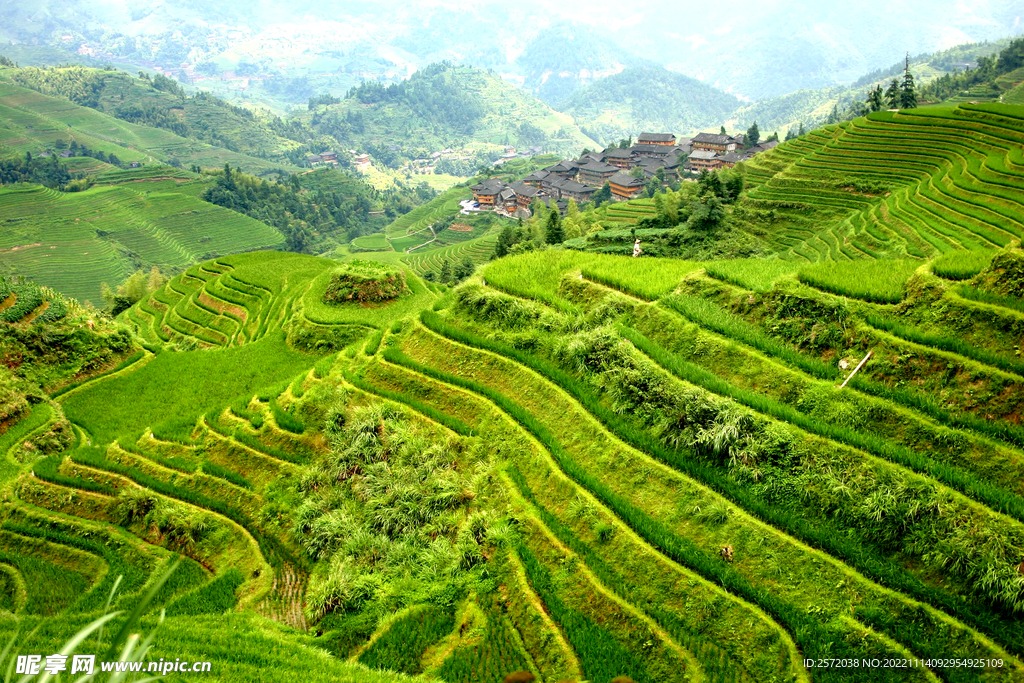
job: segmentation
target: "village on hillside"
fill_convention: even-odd
[[[701,171],[732,167],[756,154],[775,147],[778,143],[774,140],[744,148],[744,134],[735,135],[701,133],[691,138],[679,138],[669,133],[641,133],[636,143],[624,148],[610,147],[601,152],[584,153],[579,159],[562,161],[527,176],[522,180],[509,183],[491,178],[472,187],[473,198],[479,209],[490,210],[510,216],[529,217],[529,207],[537,200],[551,208],[556,207],[564,213],[570,200],[582,203],[593,200],[607,183],[610,191],[609,201],[624,201],[637,198],[654,178],[658,178],[662,186],[697,176]]]

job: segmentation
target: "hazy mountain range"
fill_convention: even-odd
[[[893,65],[905,55],[926,53],[967,42],[997,39],[1024,32],[1024,8],[1016,1],[907,0],[891,3],[759,2],[687,4],[639,0],[628,7],[607,0],[501,3],[485,0],[471,4],[435,1],[332,2],[256,0],[242,4],[207,0],[42,0],[32,3],[0,1],[0,52],[28,65],[71,61],[159,71],[230,99],[262,102],[282,113],[304,106],[309,97],[326,91],[339,96],[364,80],[398,81],[431,63],[446,61],[492,70],[557,110],[571,114],[598,138],[613,138],[633,128],[667,126],[683,133],[729,121],[742,128],[755,118],[773,127],[823,115],[836,101],[858,95],[844,88],[866,74]]]

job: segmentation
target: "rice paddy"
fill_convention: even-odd
[[[963,104],[953,107],[928,107],[896,113],[880,112],[839,125],[829,126],[756,157],[746,165],[753,187],[743,201],[748,207],[777,211],[770,239],[784,259],[802,261],[843,261],[866,258],[924,258],[958,251],[975,252],[1000,248],[1024,235],[1024,224],[1020,219],[1024,188],[1019,163],[1019,147],[1024,138],[1024,123],[1003,104]]]

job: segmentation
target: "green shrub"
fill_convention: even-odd
[[[376,303],[393,300],[408,292],[404,272],[397,268],[376,262],[357,260],[345,264],[333,272],[324,294],[323,301],[330,304],[337,304],[349,302],[366,303]]]

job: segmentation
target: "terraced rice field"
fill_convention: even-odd
[[[846,373],[779,338],[754,315],[766,295],[709,279],[696,268],[676,268],[676,286],[642,296],[645,276],[632,287],[621,272],[638,263],[628,258],[582,255],[560,259],[560,272],[549,273],[551,263],[528,256],[494,264],[443,315],[429,313],[364,370],[364,379],[386,390],[403,391],[435,410],[478,426],[488,411],[496,411],[532,437],[532,446],[507,467],[512,502],[524,523],[523,541],[516,551],[530,586],[544,602],[587,678],[607,680],[603,660],[588,645],[601,637],[635,680],[934,680],[1014,680],[1022,674],[1020,623],[996,591],[983,598],[964,572],[909,563],[909,555],[943,544],[930,526],[929,543],[915,547],[909,536],[889,547],[884,522],[872,523],[864,515],[898,485],[911,497],[940,495],[969,518],[1014,546],[1003,568],[1010,583],[1024,549],[1024,499],[1018,478],[1022,442],[964,419],[932,410],[910,394],[885,390],[885,361],[862,382],[838,391],[834,384]],[[966,672],[940,666],[899,672],[805,669],[802,661],[820,651],[842,657],[932,657],[949,649],[1002,659],[1002,665]],[[669,440],[657,416],[684,410],[685,420],[701,420],[691,409],[725,401],[729,430],[765,420],[765,436],[714,446],[693,428],[691,446]],[[781,473],[757,454],[757,438],[783,438],[799,451],[805,443],[814,459]],[[883,359],[905,353],[921,342],[864,329],[854,335]],[[967,376],[998,375],[998,370],[924,341],[924,347]],[[926,433],[956,435],[958,446],[920,448]],[[573,316],[590,313],[606,323],[610,311],[620,311],[617,324],[594,329]],[[747,304],[749,320],[718,307],[726,301]],[[580,623],[599,614],[602,634],[580,632]],[[572,595],[550,576],[565,576],[569,564]],[[630,297],[597,283],[619,279]],[[806,303],[837,301],[826,294],[807,294]],[[550,306],[539,304],[535,288],[547,288]],[[710,620],[695,604],[717,604]],[[1003,469],[992,465],[1003,456],[1019,464]],[[801,492],[777,493],[784,480]],[[531,322],[544,315],[546,334]],[[980,422],[995,426],[999,417],[988,415]],[[678,594],[673,584],[701,592]],[[745,626],[729,631],[732,619]]]
[[[750,190],[745,201],[755,208],[774,209],[781,215],[770,239],[784,258],[809,261],[891,257],[922,258],[961,249],[997,249],[1024,235],[1024,155],[1024,109],[995,103],[951,107],[928,107],[896,113],[880,112],[846,123],[821,129],[754,158],[747,165]]]
[[[64,98],[48,96],[17,85],[3,78],[4,69],[0,68],[0,154],[6,156],[30,152],[34,154],[52,147],[55,140],[67,140],[71,137],[87,147],[115,155],[123,161],[137,161],[146,163],[165,162],[175,158],[185,165],[196,164],[205,167],[221,167],[228,162],[234,168],[254,173],[280,168],[293,172],[298,168],[249,156],[178,136],[166,130],[129,123],[92,109],[75,104]]]
[[[627,225],[634,225],[643,218],[650,218],[656,216],[656,210],[652,200],[648,199],[639,199],[626,202],[617,202],[605,205],[597,213],[603,217],[602,221],[608,228],[610,223],[617,223]]]
[[[80,300],[100,304],[101,283],[118,284],[134,269],[121,251],[136,254],[145,266],[154,265],[172,269],[184,267],[204,257],[277,246],[284,240],[277,230],[251,218],[176,192],[139,192],[136,188],[146,184],[127,183],[97,187],[79,193],[61,193],[38,186],[20,186],[0,189],[0,214],[5,225],[0,240],[0,261],[9,273],[17,273]]]
[[[429,249],[420,254],[417,250],[404,259],[419,276],[429,272],[439,273],[444,261],[448,260],[453,267],[464,259],[469,258],[476,266],[488,261],[494,253],[494,248],[501,228],[494,228],[477,238],[438,249]]]
[[[429,202],[416,208],[389,224],[385,230],[386,235],[393,241],[409,235],[424,232],[429,235],[429,227],[436,221],[459,212],[459,202],[472,196],[465,187],[454,187],[441,194]],[[396,251],[404,251],[396,247]]]
[[[117,575],[123,576],[113,607],[130,605],[178,553],[188,559],[155,599],[168,613],[158,655],[216,652],[220,666],[210,680],[282,680],[288,658],[318,663],[307,680],[396,681],[365,666],[432,675],[450,683],[500,683],[512,670],[531,670],[544,680],[738,683],[769,681],[1018,681],[1024,674],[1024,588],[1017,579],[1024,556],[1024,432],[1007,418],[1024,408],[1024,377],[1013,370],[1016,311],[966,300],[926,268],[915,270],[942,302],[860,303],[797,283],[798,269],[775,265],[759,276],[753,259],[729,266],[569,252],[535,252],[495,262],[440,301],[420,287],[400,302],[326,320],[316,303],[329,260],[260,251],[198,264],[123,316],[157,353],[58,397],[82,435],[79,448],[35,462],[4,507],[0,536],[0,603],[28,621],[59,614],[63,625],[83,623],[101,612]],[[332,448],[322,425],[341,399],[360,406],[388,402],[480,459],[471,476],[500,486],[501,496],[472,498],[474,520],[505,513],[516,522],[486,547],[492,598],[423,599],[358,632],[344,613],[317,624],[309,608],[315,563],[298,547],[283,489]],[[312,324],[375,327],[338,355],[305,354],[284,344],[280,333]],[[810,666],[819,659],[922,660],[928,663],[901,669]],[[843,388],[850,366],[870,349],[874,358]],[[46,648],[61,642],[49,627],[33,637]],[[191,339],[220,348],[175,352]],[[946,663],[950,654],[981,662],[972,668]],[[844,268],[830,287],[857,279]],[[233,639],[239,629],[255,639],[243,646]]]
[[[374,233],[376,234],[367,235],[356,238],[351,243],[353,248],[360,251],[392,251],[391,244],[384,233]]]
[[[122,319],[129,323],[143,340],[158,345],[168,341],[196,343],[202,346],[223,347],[243,346],[281,333],[288,322],[297,318],[319,326],[336,326],[343,333],[348,325],[368,326],[373,312],[348,314],[345,307],[331,307],[305,298],[312,285],[335,265],[334,261],[297,254],[282,254],[275,252],[256,252],[225,257],[191,267],[134,307],[122,314]]]

